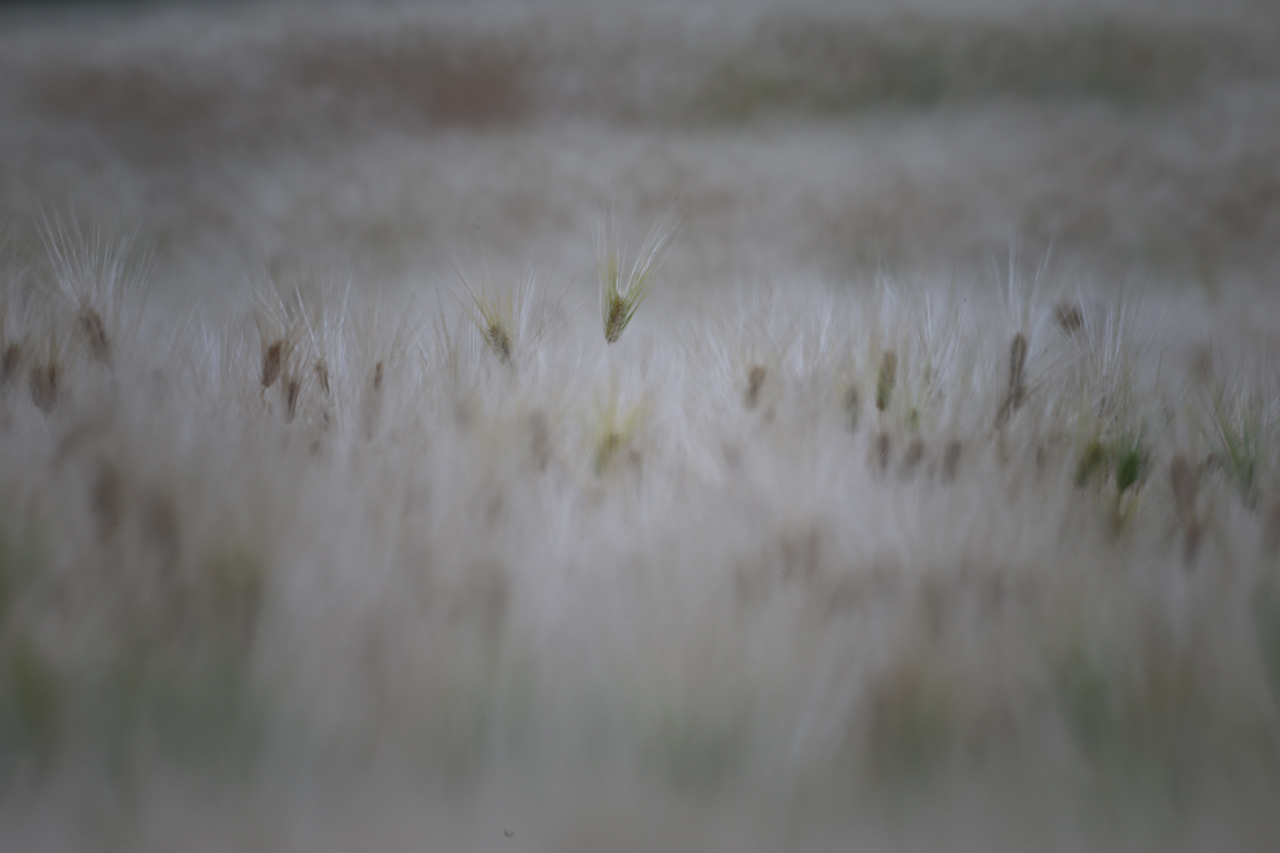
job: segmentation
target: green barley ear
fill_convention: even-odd
[[[460,264],[450,260],[466,292],[466,299],[462,301],[463,308],[488,348],[503,365],[512,366],[514,343],[526,304],[524,286],[503,290],[498,287],[486,254],[482,274],[478,279],[464,272]]]
[[[877,379],[875,407],[882,412],[886,410],[891,400],[896,381],[898,359],[895,351],[889,349],[883,356]]]
[[[1116,486],[1119,494],[1122,494],[1139,482],[1146,474],[1150,460],[1150,452],[1141,435],[1132,435],[1122,441],[1116,452],[1115,463]]]
[[[548,313],[558,311],[562,296],[551,305],[534,308],[539,287],[538,275],[530,268],[510,285],[499,285],[486,255],[481,273],[476,276],[466,273],[457,262],[450,260],[466,291],[465,298],[460,299],[464,310],[486,345],[502,365],[513,368],[522,351],[535,344],[550,327],[551,321]]]
[[[595,240],[599,267],[601,312],[604,335],[608,345],[616,342],[630,322],[639,306],[649,294],[654,276],[670,249],[677,223],[674,213],[669,211],[651,229],[635,260],[628,266],[619,247],[618,237],[614,228],[602,218],[595,224]]]

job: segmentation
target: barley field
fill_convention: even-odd
[[[1011,0],[769,4],[744,2],[208,3],[0,6],[0,847],[5,850],[740,851],[1266,851],[1280,839],[1280,58],[1280,15],[1270,3]]]

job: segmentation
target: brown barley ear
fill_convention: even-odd
[[[750,370],[748,376],[748,384],[744,401],[745,407],[749,410],[754,409],[758,403],[760,392],[767,375],[767,371],[765,367],[760,365],[754,365]]]
[[[295,416],[302,385],[301,379],[295,375],[290,375],[283,384],[282,393],[284,397],[285,407],[285,419],[286,423],[291,423]]]
[[[23,355],[20,343],[15,342],[7,345],[0,356],[0,388],[7,388],[15,379],[21,367]]]
[[[881,412],[885,411],[890,404],[896,381],[898,362],[895,350],[888,350],[883,355],[877,379],[876,408]]]
[[[384,382],[384,362],[380,360],[375,365],[370,381],[369,392],[364,395],[363,406],[363,432],[366,440],[372,440],[375,436],[377,424],[381,410],[381,394]]]
[[[109,338],[101,316],[92,306],[85,304],[81,309],[77,319],[77,326],[86,343],[91,359],[98,362],[109,366],[111,362],[111,348]]]
[[[58,402],[61,371],[57,361],[51,360],[47,364],[34,366],[31,370],[29,380],[30,393],[33,402],[43,413],[48,414]]]
[[[282,338],[264,346],[263,350],[262,365],[260,382],[264,390],[271,387],[280,375],[287,352],[286,348],[288,345],[286,339]]]
[[[330,378],[329,369],[326,362],[323,358],[317,358],[314,363],[313,369],[319,383],[323,395],[327,397],[330,395]]]
[[[1021,406],[1025,393],[1024,375],[1027,352],[1027,341],[1023,334],[1019,333],[1014,336],[1010,348],[1009,371],[1008,385],[1005,398],[997,414],[996,421],[997,430],[1004,426],[1013,412],[1017,411]]]
[[[1027,342],[1025,336],[1018,332],[1012,341],[1010,351],[1010,370],[1008,394],[1015,410],[1019,408],[1022,402],[1025,391],[1024,382],[1024,373],[1027,354]]]
[[[1084,323],[1083,312],[1079,305],[1061,301],[1054,309],[1054,320],[1059,329],[1068,336],[1072,335],[1080,329]]]

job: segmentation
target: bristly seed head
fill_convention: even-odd
[[[890,403],[896,382],[897,365],[898,361],[896,351],[890,350],[884,353],[877,379],[876,404],[877,409],[882,412],[886,410]]]
[[[319,382],[323,394],[327,397],[330,393],[330,380],[329,371],[326,361],[322,358],[318,358],[315,362],[313,368]]]
[[[1024,394],[1024,371],[1027,353],[1027,339],[1019,332],[1013,339],[1010,351],[1010,370],[1008,394],[1015,411],[1020,407]]]
[[[30,391],[33,403],[44,413],[48,414],[57,403],[59,393],[60,377],[60,367],[55,361],[51,361],[47,364],[33,367],[30,374]]]
[[[21,365],[22,357],[22,349],[19,343],[14,342],[6,346],[0,359],[0,387],[7,387],[14,379]]]
[[[616,279],[615,277],[613,289],[608,295],[607,305],[604,316],[604,331],[607,343],[611,344],[617,341],[628,324],[640,300],[636,299],[629,307],[627,298],[616,290]]]
[[[1055,321],[1061,331],[1067,335],[1072,335],[1083,326],[1084,318],[1081,308],[1077,305],[1064,302],[1058,304],[1054,310]]]
[[[286,343],[284,339],[279,339],[264,348],[261,375],[261,384],[264,389],[271,387],[277,379],[281,371],[285,354]]]
[[[78,326],[88,346],[90,357],[94,360],[103,364],[110,365],[111,359],[111,352],[109,339],[103,322],[99,313],[88,305],[84,305],[81,310],[78,319]]]
[[[498,357],[500,362],[510,366],[512,357],[512,343],[510,334],[504,325],[496,321],[491,321],[485,334],[486,342]]]
[[[674,213],[668,213],[657,222],[625,275],[622,269],[617,238],[603,221],[597,222],[595,238],[599,267],[601,294],[601,312],[604,335],[608,344],[615,343],[629,324],[639,306],[648,295],[654,276],[668,253],[676,227]]]
[[[1027,352],[1027,340],[1022,334],[1018,332],[1013,339],[1010,349],[1009,374],[1007,393],[997,414],[995,425],[997,429],[1002,428],[1007,422],[1012,413],[1019,409],[1023,401],[1025,393],[1024,375]]]
[[[286,423],[291,423],[295,417],[297,404],[301,388],[301,380],[296,376],[290,376],[286,381],[284,385],[285,411],[285,417]]]

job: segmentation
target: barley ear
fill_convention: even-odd
[[[1012,407],[1015,411],[1020,407],[1025,392],[1024,383],[1024,372],[1027,353],[1027,339],[1019,332],[1013,339],[1010,351],[1010,370],[1008,394]]]
[[[877,379],[875,407],[882,412],[886,410],[890,403],[896,382],[898,359],[895,351],[889,350],[884,353]]]
[[[595,238],[599,269],[601,314],[604,335],[607,343],[612,344],[618,340],[633,318],[639,306],[649,294],[654,278],[670,249],[676,230],[677,221],[674,213],[669,211],[655,223],[634,261],[628,266],[621,255],[617,235],[603,219],[596,221]]]
[[[1013,337],[1010,349],[1009,372],[1007,392],[996,418],[996,428],[1000,429],[1006,424],[1010,416],[1021,406],[1025,393],[1024,375],[1027,352],[1027,341],[1023,334],[1019,333]]]

